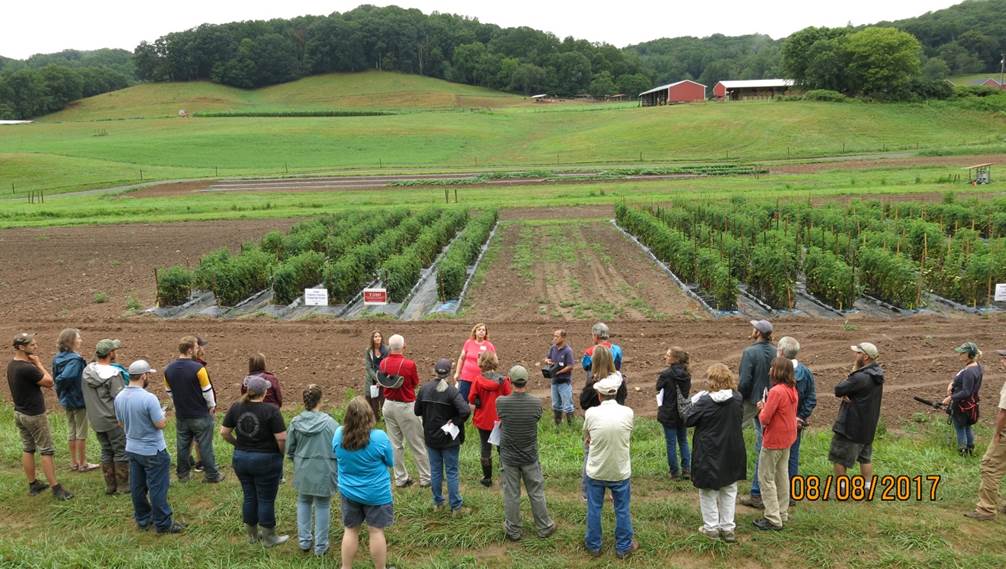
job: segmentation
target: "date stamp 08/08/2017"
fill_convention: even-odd
[[[808,475],[809,476],[796,475],[790,481],[790,497],[796,501],[879,501],[884,502],[935,501],[942,475],[895,475],[873,476],[868,479],[861,476],[830,475],[826,476]]]

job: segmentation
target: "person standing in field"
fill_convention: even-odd
[[[486,487],[492,487],[492,444],[488,441],[498,419],[496,407],[496,399],[502,395],[509,395],[513,389],[510,379],[497,372],[498,365],[498,359],[495,351],[485,351],[479,358],[480,375],[476,380],[471,389],[468,400],[475,408],[473,422],[480,435],[480,459],[483,476],[479,483]]]
[[[811,415],[816,407],[816,384],[811,370],[803,363],[796,359],[800,351],[800,344],[796,339],[787,336],[780,339],[778,343],[777,355],[790,359],[794,368],[794,375],[798,397],[797,416],[797,432],[796,439],[790,449],[788,472],[791,481],[799,472],[799,453],[802,435],[805,428],[809,425]],[[794,505],[794,501],[790,499],[790,506]]]
[[[736,379],[727,366],[717,362],[706,370],[706,389],[689,398],[678,398],[679,412],[685,427],[694,427],[692,450],[692,483],[699,491],[703,523],[698,532],[713,539],[718,538],[728,543],[736,542],[735,512],[738,481],[746,478],[746,452],[743,434],[743,397],[736,390]]]
[[[448,380],[452,365],[451,360],[442,357],[435,363],[434,370],[437,377],[423,385],[418,394],[414,410],[415,414],[422,418],[424,438],[431,467],[431,487],[434,509],[441,509],[445,506],[442,491],[444,474],[446,473],[449,505],[452,516],[458,516],[466,513],[460,492],[459,451],[465,437],[465,422],[471,413],[470,406],[461,395],[457,388],[449,384]]]
[[[393,497],[388,469],[393,467],[395,463],[391,442],[385,432],[375,428],[376,419],[367,401],[361,397],[355,397],[348,405],[343,425],[338,428],[332,442],[338,465],[338,482],[344,531],[341,548],[342,569],[351,569],[359,544],[359,528],[366,521],[368,532],[369,549],[375,569],[386,569],[387,545],[384,530],[394,523]]]
[[[196,346],[193,360],[208,369],[207,352],[208,340],[200,336],[195,336],[196,340]],[[190,441],[190,446],[194,451],[194,455],[192,459],[192,465],[191,469],[199,473],[204,472],[204,464],[202,459],[201,448],[198,444],[191,444],[195,441]],[[211,390],[215,400],[217,399],[215,389],[211,382]]]
[[[82,341],[78,328],[63,329],[58,338],[58,354],[53,358],[52,367],[56,392],[60,404],[66,411],[68,434],[68,443],[71,460],[70,471],[87,472],[100,468],[98,464],[89,463],[86,458],[87,417],[82,389],[82,374],[87,362],[80,353]]]
[[[769,389],[769,373],[771,362],[777,355],[777,349],[772,343],[773,325],[767,320],[752,320],[750,338],[754,342],[743,351],[739,367],[738,390],[745,399],[745,422],[750,419],[755,429],[755,461],[750,496],[741,499],[741,504],[758,509],[763,508],[758,471],[760,454],[762,446],[762,426],[758,418],[757,403],[766,397]]]
[[[485,323],[477,323],[471,330],[470,338],[466,340],[455,367],[454,379],[458,389],[464,399],[468,400],[471,389],[473,385],[481,375],[479,363],[481,354],[488,352],[496,352],[495,346],[489,341],[488,329]]]
[[[208,483],[218,483],[224,479],[224,474],[218,470],[213,447],[213,431],[215,423],[216,401],[212,384],[205,366],[195,360],[199,341],[193,336],[184,336],[178,343],[179,356],[164,368],[167,393],[172,397],[177,421],[176,445],[177,453],[176,475],[181,482],[189,480],[192,467],[191,447],[194,441],[198,446],[204,469],[204,481]]]
[[[393,388],[384,387],[385,400],[383,410],[386,425],[394,450],[395,487],[409,487],[413,482],[406,467],[404,451],[406,444],[412,453],[419,475],[419,487],[430,487],[431,476],[429,459],[426,452],[422,421],[415,415],[416,387],[420,384],[415,362],[404,356],[406,344],[403,336],[396,334],[389,338],[389,355],[382,360],[379,371],[387,377],[401,377],[400,386]]]
[[[52,376],[44,367],[36,353],[37,343],[33,334],[19,333],[13,338],[14,358],[9,363],[7,369],[7,379],[14,406],[14,421],[22,441],[22,467],[28,482],[30,496],[35,496],[51,486],[53,495],[58,500],[69,500],[74,496],[59,484],[55,472],[54,456],[55,451],[45,410],[45,402],[42,388],[52,389],[54,384]],[[41,454],[41,465],[48,484],[39,481],[36,476],[35,453]]]
[[[168,502],[170,479],[170,456],[167,451],[163,430],[166,425],[166,419],[157,397],[146,391],[151,375],[156,373],[145,360],[137,360],[127,368],[130,378],[130,384],[115,397],[114,408],[117,421],[124,430],[126,439],[126,452],[129,458],[130,486],[135,521],[140,531],[145,531],[153,527],[158,534],[182,532],[186,527],[172,518],[173,513]]]
[[[377,421],[382,420],[382,409],[384,401],[383,390],[377,381],[377,373],[383,360],[388,354],[388,349],[381,332],[375,330],[371,333],[370,342],[364,356],[364,362],[365,378],[363,388],[363,397],[367,400],[375,414]]]
[[[688,365],[689,361],[689,354],[681,348],[676,346],[667,350],[664,355],[664,361],[669,366],[658,375],[656,389],[661,399],[658,409],[657,418],[663,427],[669,472],[671,479],[688,480],[690,476],[691,460],[687,428],[682,422],[678,408],[678,398],[687,398],[691,389],[691,377]],[[680,448],[680,468],[676,448]]]
[[[551,397],[554,421],[556,426],[560,426],[564,415],[568,425],[572,425],[574,410],[573,402],[572,373],[574,357],[572,348],[568,345],[566,340],[567,332],[563,329],[556,329],[553,334],[553,340],[545,364],[556,368],[551,374]]]
[[[630,510],[631,495],[631,464],[630,443],[634,422],[634,414],[631,408],[618,404],[614,398],[621,381],[621,375],[617,372],[597,380],[595,388],[601,400],[601,404],[586,411],[583,429],[585,441],[589,446],[589,456],[586,468],[587,504],[585,547],[593,557],[600,556],[602,541],[601,513],[606,490],[611,490],[615,514],[615,556],[624,560],[640,547],[634,536]],[[607,353],[607,349],[598,349],[597,354]],[[594,372],[599,373],[602,369],[599,365]]]
[[[286,447],[287,456],[294,462],[294,486],[298,492],[297,505],[298,540],[301,551],[308,552],[313,548],[315,556],[323,556],[329,549],[330,512],[331,498],[337,491],[337,461],[331,446],[338,424],[331,416],[320,410],[323,390],[317,385],[309,384],[303,392],[304,411],[290,422]],[[312,509],[314,514],[314,530],[312,535]]]
[[[116,358],[116,352],[122,345],[119,340],[103,339],[97,343],[95,350],[96,361],[92,362],[86,366],[82,374],[82,387],[88,419],[101,447],[101,463],[106,489],[106,495],[129,492],[129,459],[126,453],[126,436],[115,416],[114,403],[115,398],[125,387],[120,369],[112,365]]]
[[[1006,381],[1000,391],[1000,398],[998,403],[992,437],[986,452],[981,460],[979,498],[975,509],[963,515],[979,521],[990,521],[995,519],[998,512],[1006,513],[1006,509],[1000,510],[999,499],[999,490],[1000,484],[1006,475],[1006,439],[1003,435],[1006,430]],[[1000,360],[1001,369],[1006,370],[1006,350],[997,350]]]
[[[594,373],[592,377],[601,378],[617,375],[619,379],[614,399],[619,405],[624,405],[625,397],[625,387],[620,372],[616,369],[612,354],[608,347],[601,345],[595,345],[591,355],[592,359],[592,368]],[[601,399],[593,386],[594,382],[588,375],[588,382],[581,396],[581,406],[585,411],[600,405]],[[588,502],[588,483],[587,467],[589,460],[589,443],[585,438],[584,443],[584,459],[581,484],[581,501]],[[585,404],[588,400],[590,404]]]
[[[957,373],[947,388],[947,396],[942,402],[948,408],[957,438],[958,450],[961,456],[973,456],[975,443],[972,425],[978,421],[979,413],[980,390],[982,383],[984,370],[978,361],[982,355],[975,342],[966,342],[954,350],[959,354],[964,367]]]
[[[246,383],[249,378],[254,376],[261,377],[270,384],[263,402],[274,405],[281,410],[283,401],[281,386],[277,377],[272,373],[266,370],[266,359],[264,354],[257,353],[249,357],[249,372],[242,382],[241,391],[242,396],[246,390]]]
[[[778,356],[773,359],[770,374],[771,387],[766,400],[758,402],[759,420],[763,427],[763,445],[760,455],[760,471],[762,494],[764,506],[764,517],[753,521],[754,525],[760,530],[781,530],[788,521],[790,486],[788,470],[790,448],[797,438],[797,412],[798,398],[792,361],[784,357]]]
[[[267,548],[287,542],[288,535],[276,535],[275,501],[283,471],[283,460],[287,433],[282,415],[276,406],[264,403],[264,398],[269,388],[268,381],[260,377],[252,377],[247,382],[247,390],[240,400],[231,406],[224,418],[220,430],[221,437],[235,447],[233,455],[233,469],[241,484],[243,492],[242,516],[250,544],[259,541]]]
[[[622,366],[622,351],[620,346],[609,341],[610,333],[608,326],[602,322],[597,322],[592,326],[591,331],[593,344],[585,350],[581,358],[581,366],[585,370],[587,377],[587,385],[592,384],[595,379],[595,375],[592,371],[593,352],[598,346],[602,346],[608,349],[611,353],[614,364],[616,370],[620,371]]]
[[[869,488],[873,473],[872,464],[872,445],[879,421],[883,394],[884,372],[877,362],[879,351],[874,344],[865,342],[850,347],[856,354],[854,371],[835,387],[834,395],[842,400],[836,421],[833,426],[833,436],[829,452],[829,461],[833,463],[835,475],[843,476],[857,461],[860,466],[860,473],[866,480],[866,487]]]
[[[527,392],[528,371],[522,366],[517,365],[511,368],[508,375],[514,387],[513,394],[500,397],[495,401],[501,430],[500,457],[502,468],[502,488],[505,518],[504,529],[507,540],[516,541],[521,540],[523,531],[520,510],[521,482],[527,491],[538,536],[544,538],[551,536],[557,529],[549,515],[544,492],[544,480],[539,461],[537,439],[537,425],[542,415],[541,400]]]

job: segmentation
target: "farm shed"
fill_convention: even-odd
[[[680,103],[704,101],[705,97],[706,85],[689,80],[685,80],[660,86],[639,94],[642,106],[651,106]]]
[[[794,84],[794,80],[778,79],[766,79],[764,80],[730,80],[718,82],[713,89],[713,96],[718,100],[738,100],[769,99],[779,96],[788,94]]]
[[[1006,83],[1002,83],[995,79],[990,78],[973,82],[973,85],[986,87],[994,89],[1001,89],[1006,90]]]

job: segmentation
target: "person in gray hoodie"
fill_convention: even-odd
[[[119,368],[112,365],[115,360],[116,352],[122,345],[119,340],[103,339],[97,343],[95,351],[96,361],[89,363],[82,372],[82,388],[88,420],[101,446],[101,465],[106,485],[106,495],[129,493],[129,460],[125,450],[126,437],[116,418],[114,407],[115,398],[125,385]]]
[[[302,392],[305,410],[291,421],[288,430],[287,455],[294,463],[294,487],[298,490],[297,513],[299,547],[304,552],[310,551],[313,545],[315,556],[323,556],[329,548],[329,538],[331,497],[337,492],[337,461],[332,449],[332,441],[339,424],[326,413],[319,411],[322,394],[320,386],[311,384]],[[312,508],[314,512],[314,527],[313,540],[311,530]]]

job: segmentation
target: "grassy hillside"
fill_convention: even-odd
[[[731,159],[754,160],[864,152],[931,150],[988,150],[979,146],[1002,144],[1006,116],[975,110],[964,110],[947,103],[919,104],[856,104],[754,102],[742,104],[711,103],[650,108],[601,105],[534,105],[492,110],[463,109],[371,117],[311,118],[167,118],[89,122],[44,122],[0,128],[0,189],[64,191],[79,188],[119,185],[139,181],[141,169],[145,180],[224,176],[303,174],[361,169],[378,170],[472,168],[640,162],[655,163]],[[176,99],[203,100],[208,109],[236,109],[249,93],[203,84],[195,90],[180,91],[177,86],[142,86],[157,95],[105,110],[125,117],[159,105],[163,110],[180,106]],[[305,106],[321,87],[283,94],[284,86],[253,93],[262,108],[266,101],[301,100]],[[377,74],[374,81],[405,76]],[[389,97],[407,97],[400,91],[389,91]],[[424,100],[445,96],[438,92]]]
[[[211,112],[272,112],[355,109],[403,110],[510,106],[526,102],[523,97],[473,86],[452,83],[422,76],[375,71],[358,73],[318,75],[288,83],[255,90],[246,90],[205,82],[143,84],[75,102],[65,110],[42,118],[43,122],[106,120],[110,119],[175,117],[182,108],[190,113]]]

